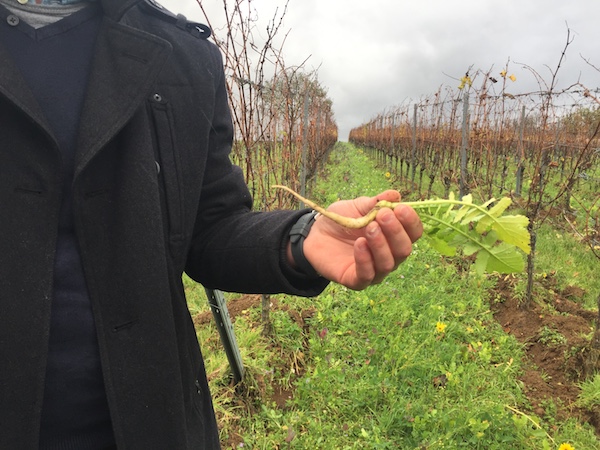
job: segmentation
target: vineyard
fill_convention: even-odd
[[[478,204],[509,196],[514,211],[527,217],[530,240],[525,272],[510,275],[474,272],[471,255],[442,256],[427,241],[418,243],[414,256],[382,285],[358,294],[333,285],[319,298],[228,297],[247,371],[241,383],[233,387],[205,306],[189,280],[185,283],[207,364],[226,448],[470,448],[567,449],[600,448],[600,316],[600,137],[600,95],[597,86],[585,86],[576,81],[566,89],[555,88],[560,62],[547,81],[529,66],[540,90],[517,94],[509,63],[503,70],[469,70],[454,86],[443,85],[434,94],[388,108],[351,130],[348,144],[339,143],[332,103],[316,72],[286,65],[282,46],[277,45],[287,5],[270,20],[266,39],[255,39],[250,2],[224,0],[227,29],[214,38],[223,53],[235,131],[232,160],[243,169],[258,210],[295,207],[295,197],[272,186],[285,185],[325,205],[342,198],[376,194],[386,188],[398,189],[408,201],[471,195]]]
[[[477,90],[472,86],[454,90],[447,88],[417,103],[394,108],[351,131],[350,142],[380,151],[381,164],[386,164],[405,181],[406,187],[428,197],[432,195],[432,188],[435,181],[443,182],[445,197],[451,189],[459,188],[464,193],[476,189],[489,197],[513,191],[516,196],[525,195],[529,203],[540,201],[550,204],[557,195],[545,188],[552,177],[564,185],[558,199],[562,198],[562,205],[570,207],[571,191],[580,179],[587,179],[600,151],[597,140],[599,119],[598,100],[584,88],[560,93],[542,92],[516,97],[505,92],[506,86],[497,94],[489,93],[491,75],[487,74],[481,87]],[[529,182],[525,194],[522,187],[525,181]]]
[[[443,183],[445,197],[451,189],[458,188],[463,195],[475,189],[488,197],[512,192],[518,197],[525,195],[528,204],[551,205],[561,200],[561,205],[570,210],[573,189],[580,180],[589,178],[600,156],[598,144],[600,117],[598,110],[600,102],[587,88],[577,85],[574,89],[560,92],[544,91],[516,96],[509,93],[505,69],[498,76],[503,81],[499,93],[492,90],[498,81],[488,72],[453,89],[449,87],[442,88],[432,96],[413,104],[393,108],[351,131],[350,142],[376,150],[382,164],[388,164],[391,170],[404,180],[406,187],[422,196],[431,196],[434,181]],[[482,77],[481,85],[477,90],[473,84]],[[554,181],[558,191],[552,189],[550,180]]]
[[[234,386],[230,381],[230,371],[203,292],[187,279],[186,289],[206,361],[225,448],[299,448],[351,448],[428,449],[457,448],[541,450],[546,449],[600,449],[597,359],[599,352],[595,301],[600,288],[598,261],[589,247],[560,216],[553,216],[539,227],[533,302],[525,304],[526,275],[477,275],[468,259],[442,257],[421,238],[410,258],[382,284],[358,293],[333,284],[319,298],[309,299],[279,295],[269,297],[268,327],[261,296],[228,295],[228,303],[246,370],[242,383]],[[310,195],[321,204],[362,194],[373,195],[398,183],[373,157],[372,151],[347,144],[337,144]]]
[[[526,298],[531,302],[537,227],[551,214],[563,214],[568,222],[568,215],[578,211],[578,220],[584,224],[580,232],[599,258],[598,239],[600,232],[600,173],[598,169],[600,158],[600,100],[587,88],[577,83],[565,91],[556,92],[550,90],[516,96],[509,92],[509,85],[515,77],[504,70],[498,74],[499,81],[489,72],[477,72],[472,79],[467,74],[455,89],[447,87],[415,104],[393,108],[351,131],[350,142],[373,150],[374,157],[394,175],[404,190],[421,198],[436,195],[447,197],[452,189],[458,191],[461,196],[473,192],[483,199],[508,195],[518,199],[530,220],[531,248],[528,264],[529,285]],[[500,90],[494,89],[499,82]],[[474,83],[480,80],[477,89]]]

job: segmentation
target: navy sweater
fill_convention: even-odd
[[[115,444],[102,375],[96,332],[73,224],[71,197],[70,193],[73,176],[78,126],[92,61],[93,48],[101,21],[100,7],[93,5],[55,23],[35,30],[0,6],[0,14],[4,19],[0,25],[0,40],[9,51],[23,74],[42,109],[58,143],[62,159],[64,185],[56,251],[49,347],[44,398],[41,420],[40,450],[102,449]]]

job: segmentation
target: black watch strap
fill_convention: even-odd
[[[295,263],[299,270],[308,276],[316,277],[320,276],[308,261],[305,256],[303,250],[303,244],[313,224],[318,213],[315,210],[300,217],[291,229],[289,234],[291,246],[291,252]]]

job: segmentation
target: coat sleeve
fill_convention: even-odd
[[[251,293],[285,293],[307,296],[318,295],[329,282],[322,278],[307,277],[287,264],[285,254],[289,231],[294,223],[305,211],[252,212],[252,199],[240,168],[232,164],[229,157],[233,139],[233,127],[228,103],[220,52],[215,48],[215,68],[218,72],[214,111],[208,145],[208,157],[192,241],[186,264],[186,273],[192,278],[209,288],[217,288],[225,291]]]

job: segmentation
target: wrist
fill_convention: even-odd
[[[318,213],[314,211],[312,211],[301,216],[291,229],[289,235],[289,240],[287,248],[287,257],[293,267],[308,276],[316,277],[320,277],[319,273],[314,268],[305,256],[304,249],[304,244]]]

